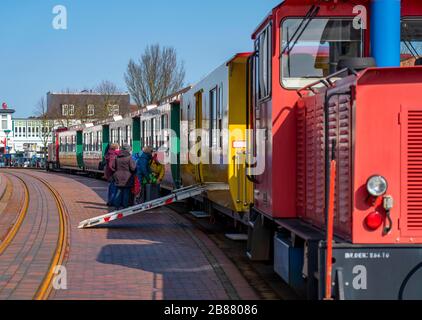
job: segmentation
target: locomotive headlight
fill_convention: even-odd
[[[388,186],[387,180],[384,177],[380,176],[373,176],[368,180],[367,185],[367,190],[369,194],[375,197],[379,197],[384,195],[387,192]]]

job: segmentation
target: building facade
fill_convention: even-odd
[[[0,154],[4,154],[9,153],[13,150],[13,121],[12,117],[15,112],[16,111],[12,109],[8,109],[6,104],[3,104],[3,108],[0,111]]]
[[[22,153],[28,158],[33,156],[42,154],[44,149],[52,142],[52,132],[55,122],[53,121],[42,120],[33,118],[26,119],[20,118],[12,119],[13,134],[10,138],[10,143],[12,147],[11,154]]]
[[[122,115],[133,111],[130,102],[130,96],[128,93],[108,94],[104,94],[88,91],[81,91],[83,92],[67,93],[55,93],[51,92],[47,93],[47,111],[49,116],[54,119],[76,119],[84,122],[86,121],[101,120],[111,116]]]

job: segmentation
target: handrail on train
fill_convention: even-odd
[[[328,88],[333,87],[334,83],[331,79],[340,75],[346,72],[350,74],[358,75],[357,71],[351,68],[345,68],[332,74],[326,77],[307,85],[306,86],[302,88],[297,90],[297,93],[301,99],[303,97],[302,92],[303,91],[311,91],[315,94],[317,93],[314,87],[315,86],[322,83],[322,84]]]

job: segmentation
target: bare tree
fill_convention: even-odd
[[[39,132],[39,136],[42,142],[43,150],[42,149],[43,158],[46,159],[47,155],[48,143],[52,135],[53,130],[54,126],[54,120],[52,120],[48,112],[46,100],[43,96],[38,102],[35,109],[36,117],[40,122]]]
[[[185,71],[183,62],[178,61],[176,50],[172,47],[165,47],[161,48],[159,44],[155,44],[147,47],[137,63],[131,59],[128,64],[127,70],[125,76],[125,80],[129,91],[137,105],[141,107],[151,104],[157,103],[165,97],[179,90],[183,87],[185,76]]]

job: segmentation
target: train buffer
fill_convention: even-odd
[[[117,220],[121,220],[133,215],[143,213],[150,210],[172,204],[173,203],[191,198],[202,194],[208,191],[227,190],[228,188],[227,184],[217,183],[207,183],[209,184],[196,185],[176,190],[164,197],[131,207],[110,213],[83,221],[79,225],[78,229],[85,229],[105,225]]]

